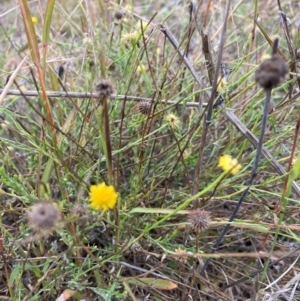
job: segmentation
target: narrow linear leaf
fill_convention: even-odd
[[[159,279],[150,277],[149,278],[145,278],[137,279],[139,278],[133,279],[129,279],[125,281],[130,284],[135,285],[142,287],[150,287],[161,290],[172,290],[177,288],[177,284],[171,281],[163,279]]]
[[[20,7],[23,20],[26,34],[29,47],[32,60],[36,66],[40,63],[40,57],[38,45],[38,41],[35,30],[34,25],[32,21],[32,17],[28,6],[27,0],[19,0]]]
[[[55,3],[55,0],[48,0],[47,5],[45,16],[43,31],[43,37],[42,39],[44,46],[47,45],[50,39],[50,33],[51,23],[53,12],[54,7]]]
[[[42,38],[44,51],[43,60],[43,66],[44,76],[45,78],[46,66],[47,52],[48,44],[50,40],[50,33],[51,23],[53,12],[54,7],[55,3],[55,0],[48,0],[47,2],[47,6],[45,16],[43,31],[43,36]]]
[[[149,208],[137,207],[133,209],[128,213],[140,213],[157,214],[169,214],[173,212],[174,210],[175,209],[159,208]],[[175,214],[189,214],[190,212],[190,210],[180,210]]]
[[[255,20],[254,21],[259,28],[261,32],[272,48],[273,45],[273,41],[272,40],[267,33],[259,23]],[[278,49],[278,54],[283,58],[286,60],[285,56],[284,55],[280,49]]]
[[[293,181],[297,179],[297,178],[300,174],[300,157],[299,157],[294,164],[290,172],[288,177],[287,192],[285,196],[288,198],[290,194]]]

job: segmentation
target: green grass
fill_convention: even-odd
[[[257,149],[242,132],[226,118],[226,110],[231,110],[255,136],[259,136],[265,92],[254,82],[254,73],[263,56],[272,53],[268,39],[280,35],[280,50],[288,62],[292,60],[282,26],[279,21],[277,1],[247,1],[231,1],[222,61],[231,70],[223,96],[226,100],[224,107],[214,108],[207,136],[203,144],[204,127],[211,87],[202,47],[201,28],[208,34],[212,59],[216,65],[225,13],[225,0],[212,1],[208,11],[206,5],[211,1],[202,1],[196,19],[189,23],[189,2],[136,1],[131,5],[117,2],[60,0],[42,4],[32,3],[22,11],[7,0],[0,4],[1,38],[0,72],[3,86],[27,54],[27,59],[15,76],[10,89],[21,90],[13,96],[6,92],[0,107],[0,235],[0,300],[56,300],[63,292],[66,300],[222,300],[254,300],[255,295],[260,300],[268,300],[268,293],[274,297],[300,271],[296,256],[292,253],[277,270],[267,265],[268,258],[275,261],[299,246],[298,193],[285,184],[286,175],[278,174],[268,159],[262,157],[254,183],[216,254],[212,254],[212,248],[246,187]],[[279,106],[269,114],[268,125],[264,146],[284,169],[288,169],[298,115],[297,99],[292,98],[298,91],[296,77],[288,78],[272,92],[273,99]],[[36,204],[46,200],[55,202],[64,218],[48,231],[36,231],[28,220],[28,211]],[[89,185],[104,182],[114,185],[119,194],[118,206],[106,212],[92,210],[89,206]],[[73,92],[96,93],[96,86],[102,79],[108,79],[114,87],[114,94],[108,101],[107,106],[96,97],[76,97]],[[211,216],[210,228],[200,233],[190,228],[189,215],[192,209],[207,210]],[[199,84],[160,28],[160,23],[171,32],[183,52],[188,50],[188,58],[200,79]],[[242,164],[242,170],[235,175],[226,174],[217,166],[221,154],[229,154]],[[282,9],[292,21],[297,19],[297,1],[281,0]],[[300,300],[299,292],[290,286],[277,300]],[[139,113],[139,99],[152,99],[151,110],[147,116]],[[293,179],[297,182],[299,151],[295,144]],[[288,28],[292,42],[299,40],[299,31],[293,23]],[[65,97],[47,97],[48,91],[64,91],[71,94]],[[199,273],[206,258],[213,258],[202,278]],[[115,20],[114,13],[121,8],[125,15],[121,21]],[[167,121],[171,114],[178,117],[178,126]],[[256,2],[259,16],[258,25],[253,22]],[[27,91],[40,91],[34,96],[27,96]],[[31,24],[32,16],[39,18],[37,24]],[[57,76],[59,68],[64,71],[62,77]],[[240,280],[233,288],[223,289]],[[190,103],[204,103],[198,107]],[[278,281],[275,285],[268,287],[274,280]],[[194,174],[200,166],[200,175]]]

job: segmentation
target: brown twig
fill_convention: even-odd
[[[46,91],[49,98],[71,98],[90,99],[92,98],[97,99],[101,99],[97,93],[81,92],[76,92],[56,91]],[[158,101],[152,98],[132,96],[130,95],[120,95],[112,94],[112,99],[124,100],[133,101],[147,101],[155,103]],[[6,95],[13,95],[20,96],[24,95],[30,97],[39,96],[38,92],[34,90],[29,90],[21,92],[17,90],[12,89],[7,91]],[[162,100],[158,102],[171,105],[183,105],[189,107],[195,107],[195,108],[199,107],[199,104],[194,102],[189,102],[183,103],[179,102],[183,99],[177,99],[179,100],[172,101]],[[4,90],[5,89],[0,89],[0,95]],[[203,105],[206,106],[206,104]]]

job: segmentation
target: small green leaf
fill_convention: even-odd
[[[293,181],[297,179],[297,178],[300,174],[300,157],[299,157],[294,164],[292,168],[288,177],[287,189],[287,193],[286,193],[285,197],[288,198],[290,194]]]

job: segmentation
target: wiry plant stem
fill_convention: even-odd
[[[107,98],[104,98],[103,101],[103,112],[102,110],[103,118],[104,131],[106,147],[107,163],[108,175],[110,184],[114,184],[113,170],[112,163],[112,151],[110,135],[109,121],[108,106],[107,102]]]
[[[272,89],[266,89],[266,98],[263,112],[261,130],[259,140],[258,142],[256,155],[253,166],[250,176],[249,180],[247,182],[247,187],[242,194],[239,201],[231,215],[226,225],[212,249],[212,253],[215,253],[222,242],[231,224],[244,200],[248,193],[249,189],[253,182],[256,176],[258,165],[261,157],[263,144],[267,122],[268,113],[270,100],[271,100],[271,93]],[[202,275],[206,269],[211,260],[212,259],[208,259],[203,266],[199,274]]]
[[[244,200],[248,193],[249,189],[253,182],[256,176],[258,166],[262,152],[264,138],[267,122],[268,113],[271,96],[272,89],[279,84],[281,79],[286,75],[288,69],[284,61],[280,58],[277,55],[279,40],[277,37],[274,41],[272,51],[272,57],[269,59],[262,62],[256,72],[255,78],[258,83],[265,89],[266,93],[266,97],[262,119],[261,131],[257,147],[256,155],[250,177],[246,184],[247,187],[242,194],[239,201],[229,219],[228,223],[225,227],[214,245],[212,249],[212,253],[215,253],[222,242],[229,228],[231,223],[235,217]],[[205,263],[200,272],[200,275],[204,273],[211,259],[208,259]]]

